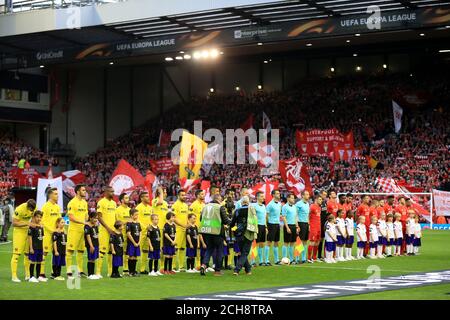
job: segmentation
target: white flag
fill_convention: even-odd
[[[262,119],[262,128],[267,130],[268,134],[271,130],[271,123],[269,118],[265,113],[263,110]]]
[[[206,150],[204,155],[202,168],[203,168],[205,175],[208,175],[214,163],[220,163],[220,158],[217,158],[221,156],[218,152],[219,152],[219,146],[220,145],[216,144],[212,146],[208,146],[207,150]]]
[[[51,179],[47,179],[39,178],[38,180],[37,193],[37,197],[36,201],[37,205],[37,208],[41,209],[43,205],[47,202],[46,192],[47,188],[57,188],[59,197],[58,198],[58,204],[62,211],[63,205],[63,188],[62,177],[58,177],[58,178]]]
[[[393,110],[394,122],[395,129],[395,133],[397,133],[400,131],[402,123],[402,119],[403,109],[394,101],[392,101]]]

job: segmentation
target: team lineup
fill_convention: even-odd
[[[205,203],[205,191],[199,189],[195,193],[196,200],[188,205],[185,191],[179,191],[176,202],[170,207],[166,200],[166,188],[158,187],[152,201],[148,192],[140,192],[138,205],[131,209],[129,195],[121,193],[116,204],[113,187],[105,187],[103,198],[98,201],[96,210],[89,211],[86,199],[87,193],[85,185],[76,185],[75,190],[76,196],[67,204],[68,228],[61,214],[62,210],[58,204],[58,189],[52,188],[47,189],[47,201],[38,211],[35,200],[31,199],[16,208],[13,220],[13,249],[11,261],[12,282],[21,282],[17,274],[19,259],[23,256],[25,280],[33,283],[46,282],[45,266],[51,255],[52,279],[63,281],[62,267],[66,267],[66,278],[85,277],[90,280],[97,280],[106,275],[102,271],[105,262],[108,277],[117,278],[124,276],[136,277],[141,275],[156,276],[171,275],[181,272],[206,274],[210,272],[217,276],[223,275],[222,270],[233,270],[233,275],[239,275],[242,269],[250,276],[252,267],[324,262],[333,263],[366,258],[374,259],[404,255],[418,255],[422,236],[417,213],[414,209],[409,198],[402,196],[396,200],[394,196],[388,196],[386,200],[375,200],[366,195],[362,196],[360,204],[355,208],[351,194],[337,196],[335,191],[316,191],[312,199],[308,191],[303,191],[299,200],[294,194],[289,194],[282,200],[280,190],[271,191],[272,200],[266,205],[264,192],[255,193],[255,202],[250,201],[249,189],[245,188],[240,189],[240,199],[235,202],[235,190],[226,189],[223,199],[217,186],[210,187],[211,202]],[[299,254],[294,253],[299,240],[304,248]],[[249,257],[255,242],[257,253]],[[351,252],[356,241],[356,258]]]

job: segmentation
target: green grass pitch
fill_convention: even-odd
[[[136,278],[108,279],[93,281],[81,279],[80,289],[69,289],[65,281],[60,282],[49,280],[49,282],[36,284],[26,282],[12,283],[10,273],[11,244],[0,245],[0,300],[44,299],[162,299],[170,297],[272,287],[355,279],[368,278],[367,267],[374,264],[381,267],[381,277],[436,270],[450,270],[450,231],[424,230],[423,245],[419,256],[409,256],[386,259],[355,261],[343,262],[335,264],[316,263],[297,266],[283,266],[261,267],[254,268],[252,276],[241,275],[237,277],[232,276],[231,271],[226,271],[223,277],[215,277],[208,273],[206,277],[195,274],[180,273],[172,276],[153,277],[143,276]],[[450,299],[450,285],[444,284],[407,289],[342,297],[337,299],[416,299],[423,300]],[[23,280],[23,262],[19,260],[19,277]],[[47,266],[47,275],[50,275],[50,262]]]

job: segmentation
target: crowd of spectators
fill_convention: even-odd
[[[102,187],[108,183],[112,173],[120,159],[125,159],[145,175],[150,168],[150,160],[170,156],[170,148],[158,148],[157,144],[160,131],[170,132],[178,127],[193,131],[193,120],[202,120],[203,129],[216,128],[223,132],[229,128],[238,129],[252,113],[255,128],[261,128],[262,110],[269,116],[273,128],[280,128],[280,160],[299,156],[295,141],[295,130],[336,128],[342,132],[353,132],[356,147],[385,165],[383,169],[371,169],[365,159],[335,162],[328,157],[303,157],[311,177],[313,187],[319,189],[333,187],[342,192],[377,192],[375,181],[377,177],[392,177],[427,191],[449,182],[450,137],[449,130],[450,80],[433,72],[433,77],[426,75],[400,75],[366,76],[309,80],[294,88],[281,92],[258,92],[246,95],[237,92],[232,95],[209,94],[205,97],[194,97],[184,104],[173,107],[158,118],[152,119],[142,126],[125,135],[110,142],[104,147],[91,154],[74,160],[73,167],[82,171],[86,176],[91,200],[100,197]],[[254,164],[234,165],[221,165],[215,164],[207,176],[203,171],[202,177],[223,188],[245,186],[252,186],[263,180],[258,167]],[[47,157],[16,140],[4,141],[0,145],[0,163],[3,168],[12,167],[25,153],[41,160]],[[418,106],[404,104],[403,126],[399,135],[393,132],[392,98],[413,94],[426,90],[426,99]],[[167,187],[169,196],[174,196],[179,186],[176,172],[172,175],[157,175],[160,182]],[[276,174],[272,179],[281,179]],[[7,174],[4,168],[0,174]]]

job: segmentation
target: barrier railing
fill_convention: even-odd
[[[128,1],[126,0],[16,0],[18,1],[10,0],[0,0],[0,15],[5,14],[15,13],[28,11],[35,10],[46,9],[50,8],[55,9],[67,8],[71,6],[86,6],[103,4],[110,3]]]

